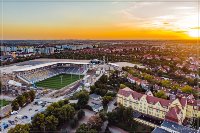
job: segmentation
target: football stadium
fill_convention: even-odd
[[[18,78],[22,80],[28,84],[30,84],[37,88],[38,87],[40,87],[50,89],[59,89],[69,85],[83,78],[87,71],[89,67],[89,62],[83,62],[73,61],[75,62],[69,61],[60,61],[56,62],[48,62],[23,68],[12,71],[17,75]]]

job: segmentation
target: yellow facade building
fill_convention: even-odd
[[[142,94],[132,90],[129,88],[127,87],[123,89],[120,89],[117,95],[117,103],[122,105],[126,107],[130,107],[134,110],[147,115],[161,119],[165,119],[181,124],[187,116],[187,118],[196,117],[200,117],[200,112],[199,107],[198,100],[189,100],[185,98],[184,97],[180,99],[170,100],[163,99],[155,97],[151,95]]]

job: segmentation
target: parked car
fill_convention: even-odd
[[[2,129],[5,129],[9,127],[10,126],[6,123],[4,123],[1,125]]]
[[[14,121],[10,120],[7,121],[12,125],[16,124],[15,123]]]
[[[11,112],[11,116],[12,115],[18,114],[18,111],[15,111]]]
[[[25,115],[23,117],[22,115],[22,119],[27,119],[29,117]]]

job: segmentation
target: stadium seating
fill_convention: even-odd
[[[48,67],[50,68],[41,68],[37,70],[30,71],[22,73],[23,74],[17,75],[24,79],[30,83],[33,83],[44,80],[51,77],[61,74],[74,74],[78,75],[79,74],[83,74],[85,72],[84,68],[80,67],[82,68],[76,67],[52,67],[54,68]]]

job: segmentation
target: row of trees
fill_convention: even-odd
[[[16,99],[12,101],[11,106],[12,106],[12,110],[19,110],[19,107],[22,107],[29,103],[33,102],[35,98],[35,91],[31,90],[32,91],[25,92],[20,95],[16,97]]]

